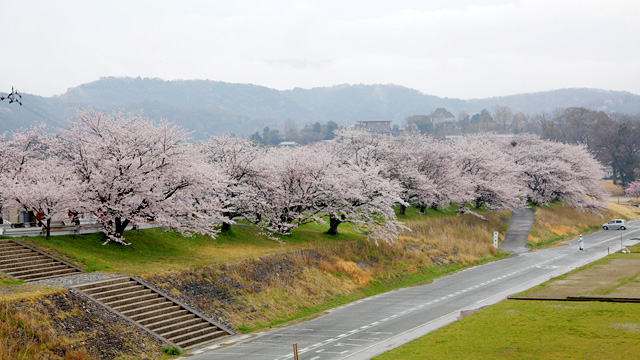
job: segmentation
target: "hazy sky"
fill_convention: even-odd
[[[107,76],[156,77],[164,79],[203,79],[239,83],[250,83],[278,89],[305,88],[343,84],[395,84],[417,89],[426,94],[467,99],[576,87],[622,90],[640,94],[640,0],[602,0],[463,1],[401,0],[239,1],[90,0],[66,1],[0,0],[0,92],[9,92],[12,85],[23,92],[46,96],[62,94],[69,88]]]

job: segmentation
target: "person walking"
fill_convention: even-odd
[[[584,244],[583,237],[581,234],[579,237],[579,250],[584,250]]]

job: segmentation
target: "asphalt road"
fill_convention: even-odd
[[[278,360],[293,359],[293,343],[297,344],[299,360],[349,359],[354,360],[371,358],[457,320],[463,311],[475,310],[502,301],[507,297],[606,256],[610,252],[620,251],[622,245],[627,246],[637,243],[633,238],[640,238],[640,222],[631,222],[627,231],[612,230],[599,232],[584,237],[585,251],[578,251],[577,238],[569,241],[563,246],[532,252],[522,252],[517,256],[468,269],[436,280],[432,284],[396,290],[368,298],[330,310],[316,319],[282,328],[249,335],[236,335],[223,342],[190,351],[184,358],[196,360],[211,359]]]

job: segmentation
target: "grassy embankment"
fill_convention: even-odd
[[[222,272],[230,282],[239,284],[227,288],[227,304],[218,308],[242,330],[256,329],[312,314],[330,307],[396,287],[421,283],[464,266],[504,255],[490,247],[492,230],[506,231],[508,214],[486,214],[489,221],[483,221],[471,216],[462,216],[430,210],[427,215],[421,215],[412,210],[400,218],[415,230],[403,235],[396,243],[376,246],[347,226],[340,226],[341,236],[329,236],[323,233],[327,227],[318,225],[305,226],[286,238],[283,245],[261,237],[251,227],[234,227],[233,232],[214,239],[201,237],[183,238],[174,233],[164,233],[158,230],[130,231],[126,235],[132,246],[102,245],[100,235],[56,236],[48,240],[44,238],[30,238],[25,241],[90,271],[98,270],[147,276],[153,273],[164,278],[174,275],[181,279],[190,271],[207,280],[202,274]],[[0,280],[0,352],[13,359],[44,357],[78,359],[91,358],[92,348],[86,334],[79,333],[78,338],[60,331],[59,319],[79,320],[77,311],[40,311],[41,306],[65,291],[25,285],[5,278]],[[258,278],[266,263],[272,263],[276,269],[290,271],[276,275]],[[283,251],[302,260],[297,263],[270,254]],[[16,303],[27,302],[34,312],[19,311]],[[225,312],[234,306],[239,309],[231,314]],[[300,252],[304,248],[318,248],[314,251]],[[201,266],[213,263],[224,263],[218,266]],[[175,286],[172,295],[181,295]],[[210,287],[217,285],[208,281]]]
[[[610,209],[597,214],[589,212],[579,212],[567,206],[559,204],[553,204],[550,206],[536,207],[535,212],[535,221],[530,234],[527,240],[529,248],[536,249],[551,246],[562,245],[561,241],[564,240],[574,238],[581,234],[586,234],[600,230],[603,223],[613,218],[624,218],[628,220],[637,219],[640,215],[640,209],[627,206],[610,203]]]
[[[467,317],[376,358],[380,360],[397,359],[409,360],[418,359],[633,359],[640,353],[640,344],[637,340],[640,329],[640,306],[636,303],[591,302],[575,301],[534,301],[506,300]],[[616,253],[519,294],[518,297],[561,299],[571,296],[606,297],[625,297],[640,298],[640,244],[629,248],[634,252],[630,254]]]
[[[402,286],[425,283],[434,278],[466,266],[509,255],[491,248],[492,232],[497,230],[504,236],[508,223],[508,213],[483,212],[488,220],[484,221],[469,215],[457,216],[453,213],[429,210],[426,215],[421,215],[409,208],[408,215],[399,217],[414,231],[402,235],[395,243],[376,246],[346,226],[340,226],[341,236],[333,237],[322,233],[327,227],[318,225],[305,226],[284,239],[285,246],[263,238],[251,227],[235,227],[231,234],[225,234],[214,240],[206,237],[183,238],[174,233],[164,233],[158,230],[131,231],[125,235],[133,245],[124,247],[116,244],[101,245],[100,235],[72,236],[57,236],[50,239],[34,238],[28,240],[31,244],[62,257],[89,271],[100,270],[139,275],[153,281],[173,295],[190,301],[211,314],[221,313],[241,330],[248,331],[274,325],[313,314],[337,305]],[[15,301],[16,292],[0,291],[3,309],[8,309],[0,323],[15,323],[24,328],[30,319],[11,320],[11,301]],[[195,284],[223,290],[222,302],[209,295],[205,301],[186,290]],[[81,348],[82,339],[65,338],[60,341],[74,346],[74,351]],[[44,338],[39,346],[49,346],[55,339]],[[38,320],[42,330],[52,325],[44,320]],[[6,330],[1,338],[22,341],[9,336],[10,330]],[[288,255],[269,256],[265,255],[289,250]],[[12,348],[10,343],[0,346],[0,352]],[[22,286],[5,283],[4,289]],[[295,251],[306,248],[317,248],[312,251]],[[558,206],[552,206],[548,212],[554,213]],[[37,289],[44,292],[56,290]]]
[[[493,229],[505,234],[508,223],[508,213],[484,213],[488,220],[484,221],[470,215],[458,216],[454,213],[429,210],[426,215],[421,215],[411,208],[407,215],[401,217],[413,231],[403,234],[394,244],[376,244],[365,240],[321,247],[310,251],[292,252],[276,256],[218,265],[200,267],[145,276],[147,280],[186,302],[191,302],[210,314],[221,313],[243,332],[269,327],[318,313],[326,309],[365,297],[400,287],[426,283],[437,277],[464,267],[508,255],[491,247]]]

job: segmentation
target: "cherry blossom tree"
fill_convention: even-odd
[[[402,166],[411,166],[411,161],[399,163],[397,146],[390,138],[358,130],[343,130],[337,132],[335,141],[332,145],[333,156],[336,160],[331,175],[325,180],[329,190],[324,192],[326,198],[322,200],[323,206],[330,219],[330,228],[328,233],[334,234],[341,223],[349,222],[373,230],[373,238],[391,241],[404,226],[397,221],[393,206],[397,204],[404,206],[408,204],[401,196],[402,192],[408,198],[412,192],[402,188],[401,182],[405,179],[405,184],[409,184],[412,176],[420,176],[411,170],[405,170]]]
[[[440,141],[428,136],[416,134],[412,134],[406,141],[406,148],[416,159],[417,170],[424,178],[424,182],[431,186],[423,186],[414,198],[422,213],[428,207],[446,206],[451,203],[464,203],[473,198],[473,184],[462,174],[461,169],[456,166],[455,157],[449,142]]]
[[[463,201],[468,203],[474,202],[476,208],[505,209],[523,206],[522,198],[524,194],[521,190],[523,186],[518,177],[521,172],[519,165],[515,163],[513,159],[504,149],[496,139],[486,134],[480,134],[451,140],[450,145],[455,155],[454,161],[460,170],[461,174],[470,185],[473,190],[469,198]]]
[[[20,205],[26,210],[34,213],[38,221],[45,230],[47,239],[50,235],[51,222],[54,217],[61,217],[65,215],[68,208],[74,201],[74,192],[69,189],[77,189],[79,185],[76,178],[69,167],[65,166],[55,157],[48,157],[44,159],[33,159],[25,164],[24,170],[14,176],[13,182],[5,184],[6,188],[11,194],[10,198]]]
[[[597,210],[606,207],[606,196],[603,188],[599,181],[603,175],[602,166],[588,151],[585,145],[575,145],[543,140],[534,135],[521,135],[504,144],[505,149],[510,152],[522,171],[520,177],[527,190],[527,194],[531,202],[536,205],[545,205],[554,200],[559,200],[579,209],[586,209]]]
[[[260,165],[266,150],[252,140],[227,136],[216,136],[211,138],[206,142],[199,145],[207,163],[222,172],[228,179],[227,186],[216,194],[221,204],[224,217],[221,232],[230,231],[234,217],[255,217],[255,211],[254,203],[257,189],[262,187],[258,185],[264,181],[264,167]]]
[[[9,134],[3,134],[0,138],[0,220],[2,220],[2,208],[4,204],[13,199],[13,191],[10,185],[14,184],[18,175],[27,168],[26,163],[31,159],[42,158],[45,145],[41,142],[44,125],[43,125],[23,129]]]
[[[638,181],[634,181],[630,183],[629,184],[627,188],[625,188],[625,194],[628,196],[636,197],[640,196],[640,182]]]
[[[385,162],[385,169],[384,174],[390,178],[398,182],[401,188],[400,195],[402,201],[400,204],[400,214],[405,214],[407,205],[416,204],[422,204],[428,201],[429,195],[436,192],[436,184],[420,166],[424,160],[421,156],[420,150],[421,140],[423,136],[411,136],[405,141],[394,139],[389,147],[391,151]]]
[[[87,110],[76,110],[77,119],[63,130],[63,142],[58,150],[78,177],[81,185],[75,210],[92,215],[103,222],[107,240],[125,244],[123,233],[128,224],[151,218],[159,225],[189,235],[195,232],[215,236],[216,232],[210,222],[223,219],[220,206],[210,194],[216,194],[215,188],[227,183],[225,177],[213,167],[207,166],[199,149],[186,143],[188,136],[186,131],[165,121],[157,124],[146,118],[126,114],[122,111],[110,114]]]
[[[327,152],[324,146],[317,144],[303,147],[287,148],[270,148],[261,159],[260,164],[262,177],[261,181],[253,183],[255,196],[252,204],[255,215],[254,222],[267,232],[278,234],[289,234],[291,230],[301,225],[313,222],[323,222],[321,213],[323,210],[321,200],[326,189],[323,182],[327,177],[332,168],[333,159]]]

